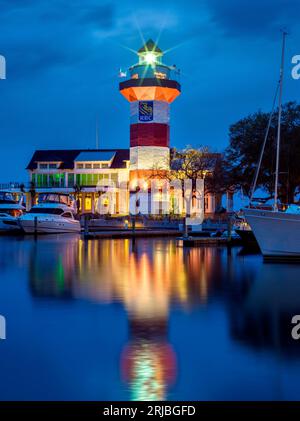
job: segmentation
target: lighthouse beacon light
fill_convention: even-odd
[[[150,64],[154,64],[156,61],[156,55],[151,52],[149,52],[145,54],[145,59],[146,63]]]

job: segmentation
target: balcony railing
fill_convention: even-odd
[[[30,187],[28,182],[25,183],[21,182],[9,182],[7,183],[0,183],[0,189],[1,191],[10,190],[17,189],[15,190],[20,190],[23,188],[27,189],[28,188]]]

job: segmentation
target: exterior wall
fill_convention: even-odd
[[[169,147],[169,125],[165,124],[155,123],[147,123],[143,124],[132,124],[130,127],[130,147],[143,146],[148,146]]]
[[[130,170],[154,170],[152,169],[168,170],[170,165],[170,150],[166,147],[161,147],[139,146],[130,148]]]
[[[151,120],[147,121],[147,120],[143,121],[143,123],[149,124],[156,123],[165,124],[169,124],[170,122],[170,108],[169,104],[163,101],[153,101],[153,115]],[[141,122],[139,118],[139,101],[135,101],[130,103],[130,124],[136,124]]]
[[[168,103],[164,101],[158,101],[154,100],[146,101],[139,101],[131,102],[130,107],[130,170],[145,170],[157,168],[162,169],[169,169],[169,135],[170,107]]]

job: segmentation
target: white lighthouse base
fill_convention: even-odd
[[[170,166],[170,149],[167,147],[145,146],[140,146],[136,147],[130,147],[130,170],[150,170],[154,169],[159,170],[169,170]]]

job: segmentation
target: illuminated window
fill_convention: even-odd
[[[111,175],[111,179],[115,184],[116,185],[118,181],[118,173],[112,173]]]
[[[167,77],[165,73],[159,72],[154,72],[155,77],[159,79],[166,79]]]
[[[91,186],[93,185],[93,174],[87,174],[86,177],[86,185]]]
[[[79,169],[83,169],[84,168],[83,164],[77,164],[77,168]]]
[[[109,164],[103,163],[101,166],[101,168],[106,169],[104,168],[109,168]]]
[[[89,212],[90,211],[92,210],[92,199],[90,195],[87,195],[85,198],[84,203],[85,211]]]
[[[36,183],[38,188],[44,187],[48,187],[48,175],[46,174],[39,174],[37,175],[37,179]]]
[[[85,168],[88,169],[92,169],[92,164],[88,163],[89,164],[85,164]]]
[[[94,164],[93,165],[93,169],[100,169],[100,164],[98,163]]]
[[[93,181],[92,182],[94,186],[96,186],[98,182],[98,174],[93,174],[92,177],[93,177]]]
[[[39,166],[40,169],[48,169],[48,164],[42,163],[40,163]]]
[[[49,164],[49,169],[57,169],[57,164],[53,163]]]
[[[65,185],[65,175],[63,174],[49,174],[49,187],[64,187]]]

